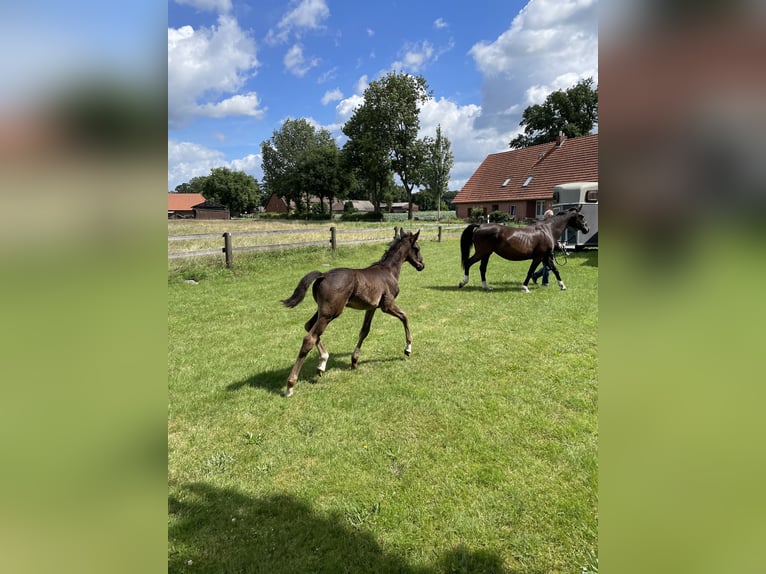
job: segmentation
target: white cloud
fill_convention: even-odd
[[[355,94],[362,94],[367,88],[369,84],[368,77],[366,74],[360,77],[357,82],[355,86]]]
[[[174,190],[177,185],[189,181],[194,177],[209,175],[211,170],[218,167],[227,167],[233,170],[242,171],[251,175],[260,181],[262,177],[260,154],[249,154],[245,157],[227,162],[223,152],[190,142],[180,142],[169,138],[168,143],[168,190]]]
[[[181,5],[187,5],[202,11],[211,11],[221,13],[227,13],[231,11],[232,7],[231,0],[175,0],[175,3]]]
[[[492,42],[481,42],[474,45],[469,52],[484,77],[483,86],[482,117],[477,120],[477,127],[497,126],[501,131],[518,130],[522,109],[516,108],[542,102],[551,91],[572,87],[578,80],[591,77],[598,82],[598,21],[597,14],[598,0],[531,0],[515,18],[508,29]],[[515,108],[515,113],[508,112]]]
[[[448,26],[447,22],[442,18],[440,17],[435,20],[433,24],[436,29],[440,29],[447,28]]]
[[[369,38],[375,35],[375,31],[373,29],[369,28],[368,27],[366,31]]]
[[[297,30],[299,32],[304,29],[317,29],[322,27],[322,23],[329,17],[330,13],[329,9],[326,4],[325,0],[300,0],[297,5],[293,2],[294,8],[283,17],[278,24],[276,30],[270,30],[267,35],[266,41],[271,44],[283,43],[287,42],[292,32]]]
[[[234,96],[216,103],[209,103],[198,107],[199,115],[214,118],[221,118],[231,116],[247,116],[259,118],[264,115],[265,109],[259,108],[260,102],[256,92],[251,92]]]
[[[299,44],[294,44],[285,55],[283,61],[287,70],[294,75],[300,77],[304,76],[309,70],[318,65],[319,61],[317,58],[312,58],[307,61],[304,56],[302,46]]]
[[[232,113],[246,109],[249,115],[253,115],[253,108],[229,105],[224,102],[215,102],[222,94],[235,94],[254,73],[258,65],[255,42],[250,35],[241,29],[235,19],[227,16],[219,16],[217,26],[195,30],[190,25],[176,29],[168,28],[168,122],[171,127],[182,126],[198,115],[208,115],[217,105],[222,104],[221,111],[228,106]],[[249,101],[252,105],[253,99],[251,93]]]
[[[337,88],[327,91],[322,97],[321,102],[324,106],[334,101],[338,101],[343,99],[343,94],[341,90]]]
[[[419,73],[434,56],[434,49],[431,43],[426,40],[419,43],[413,44],[407,44],[402,51],[403,56],[391,66],[393,70],[404,70],[415,74]]]
[[[445,98],[428,100],[422,107],[420,114],[420,128],[419,137],[427,136],[435,137],[437,124],[441,126],[442,134],[450,140],[452,152],[456,160],[450,175],[449,190],[459,190],[488,154],[508,149],[509,134],[499,132],[491,127],[476,129],[475,121],[481,116],[482,110],[480,106],[473,104],[461,106]]]
[[[225,160],[223,152],[215,150],[190,142],[179,142],[169,138],[168,143],[168,190],[173,190],[179,184],[190,181],[193,177],[209,175],[212,168],[225,166]]]

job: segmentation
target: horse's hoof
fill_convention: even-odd
[[[405,349],[404,353],[407,357],[411,356],[411,351]]]
[[[567,287],[564,285],[562,285],[561,288],[562,291],[567,290]]]
[[[289,388],[287,388],[284,394],[285,398],[289,398],[293,396],[293,389]]]
[[[461,282],[458,284],[458,288],[463,288],[464,286],[465,285]]]
[[[317,376],[322,377],[325,371],[323,369],[319,369],[318,367],[317,372]]]
[[[529,293],[530,291],[527,286],[523,285],[522,286],[521,288],[522,292]]]

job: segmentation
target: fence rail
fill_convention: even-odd
[[[210,255],[216,255],[223,253],[227,267],[233,266],[233,252],[282,250],[287,249],[311,246],[329,246],[334,251],[341,245],[355,245],[367,243],[390,241],[392,237],[389,228],[375,229],[338,229],[334,226],[329,228],[307,229],[272,230],[265,231],[211,233],[173,236],[168,237],[168,242],[188,241],[217,238],[223,238],[224,244],[222,248],[206,249],[168,253],[168,259],[174,259]],[[285,235],[328,233],[328,239],[285,243],[254,245],[233,246],[232,238],[236,237]],[[451,225],[425,226],[420,228],[421,232],[421,239],[426,239],[430,232],[436,231],[435,240],[440,242],[445,234],[449,234],[464,229],[464,225]],[[386,235],[374,238],[339,240],[338,235],[345,236],[362,233],[366,234],[386,232]],[[393,237],[398,231],[400,227],[393,227]]]

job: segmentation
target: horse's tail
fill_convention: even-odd
[[[316,280],[324,274],[319,271],[312,271],[304,276],[300,281],[292,294],[288,299],[282,300],[282,303],[289,308],[293,308],[299,304],[304,299],[309,286]]]
[[[461,247],[461,261],[464,271],[466,270],[466,263],[470,254],[470,250],[473,240],[473,233],[475,229],[479,227],[477,224],[469,224],[462,233],[460,241]]]

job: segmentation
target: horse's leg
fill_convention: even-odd
[[[492,288],[487,284],[486,279],[486,272],[488,264],[489,259],[491,255],[491,253],[481,258],[480,270],[482,282],[482,288],[486,291],[492,291]]]
[[[561,290],[565,290],[567,289],[554,262],[552,255],[548,261],[548,265],[549,269],[553,272],[557,280]]]
[[[307,355],[314,347],[332,318],[315,315],[305,326],[311,325],[308,332],[304,338],[297,358],[287,380],[287,385],[285,393],[286,398],[292,396],[294,384],[297,380],[301,369]]]
[[[405,312],[397,306],[395,302],[390,303],[380,307],[384,312],[397,318],[402,322],[405,332],[406,346],[404,350],[405,355],[410,356],[412,349],[412,338],[409,327],[408,318]]]
[[[317,373],[320,377],[324,373],[326,369],[326,365],[329,358],[329,354],[326,350],[319,337],[317,337],[316,346],[320,354],[321,359],[320,363],[317,368]],[[307,321],[304,327],[307,332],[311,330],[316,322],[318,315],[318,310],[312,317],[309,321]]]
[[[457,287],[461,288],[468,283],[469,279],[469,270],[472,265],[477,262],[483,257],[478,253],[474,253],[474,255],[467,259],[466,262],[464,272],[464,276],[462,280]]]
[[[351,360],[351,368],[356,370],[362,344],[369,333],[372,320],[376,310],[374,308],[366,311],[356,347],[353,352]]]
[[[521,288],[523,292],[529,293],[528,284],[536,268],[540,262],[540,258],[533,258],[529,268],[525,279],[522,284]]]

